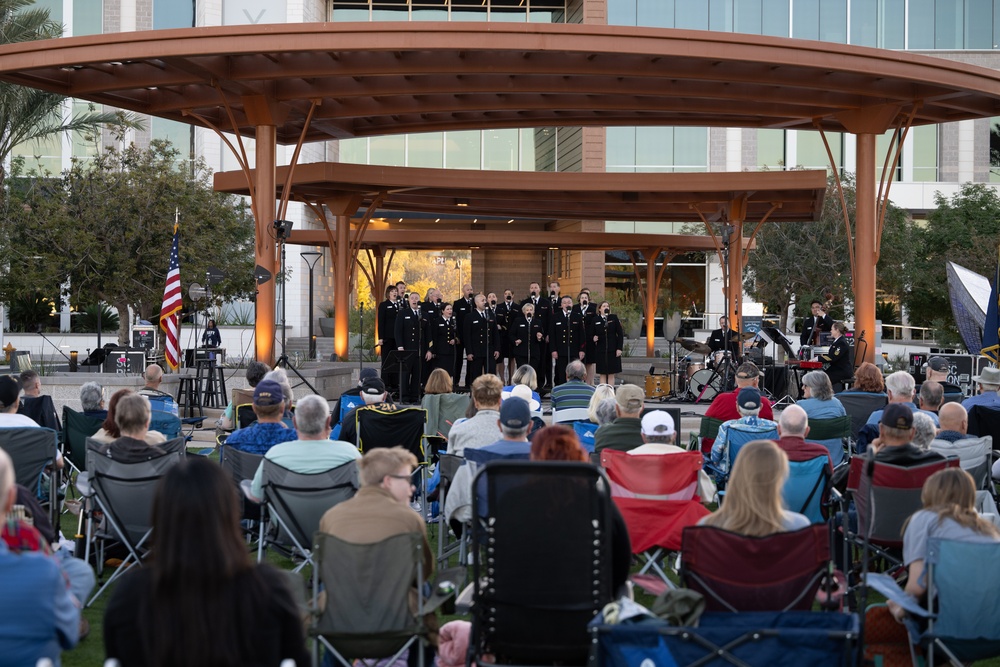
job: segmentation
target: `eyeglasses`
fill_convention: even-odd
[[[413,484],[412,475],[387,474],[388,477],[395,479],[408,481],[412,486],[416,486]]]

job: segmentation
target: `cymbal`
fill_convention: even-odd
[[[754,332],[748,332],[743,332],[740,334],[740,338],[745,341],[754,339],[758,335]]]
[[[677,341],[684,349],[698,354],[707,355],[711,354],[711,349],[708,345],[692,339],[679,338]]]

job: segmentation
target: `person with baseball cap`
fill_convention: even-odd
[[[254,389],[252,408],[258,420],[249,426],[235,431],[226,439],[225,446],[246,452],[261,455],[266,454],[275,444],[296,440],[298,436],[295,429],[288,427],[283,421],[285,401],[283,389],[280,384],[272,380],[265,379],[260,381]]]
[[[960,396],[964,397],[964,391],[961,386],[950,381],[950,379],[953,375],[950,361],[944,357],[936,355],[928,359],[925,370],[925,381],[928,382],[932,381],[940,383],[942,387],[945,401],[962,400],[957,398]],[[915,392],[920,393],[921,387],[918,385]]]
[[[10,375],[2,375],[0,379],[0,427],[6,428],[19,427],[40,427],[37,423],[29,417],[17,412],[20,405],[20,396],[21,386],[19,381]]]
[[[615,392],[616,410],[617,417],[614,421],[598,428],[595,434],[595,453],[607,448],[625,451],[631,450],[643,444],[640,418],[643,408],[645,399],[644,390],[634,384],[626,384],[618,387]]]
[[[362,383],[360,387],[360,395],[364,404],[353,408],[344,416],[339,433],[336,437],[340,440],[357,445],[357,415],[360,410],[396,411],[396,407],[388,398],[387,390],[383,381],[378,376],[369,376]]]
[[[747,361],[740,364],[737,368],[735,379],[736,387],[732,392],[719,393],[712,402],[705,414],[705,418],[717,419],[724,422],[739,419],[741,415],[737,408],[736,400],[739,392],[744,388],[750,387],[757,388],[762,374],[756,364]],[[759,416],[764,419],[773,420],[774,416],[771,403],[766,397],[761,396],[761,404]],[[714,441],[709,438],[702,438],[702,452],[707,455],[711,450]]]
[[[644,444],[628,451],[628,455],[665,455],[683,453],[687,451],[675,444],[677,435],[674,420],[668,412],[662,410],[650,409],[641,419],[641,434]],[[698,477],[698,494],[704,503],[711,502],[716,492],[716,486],[704,470],[700,470]]]
[[[890,403],[882,413],[879,424],[879,437],[871,442],[870,447],[875,453],[875,461],[882,462],[904,467],[910,467],[945,458],[941,453],[931,450],[924,450],[912,443],[915,430],[913,424],[913,410],[904,403]]]
[[[772,420],[761,417],[763,398],[757,388],[753,386],[740,388],[736,395],[736,406],[740,417],[723,423],[720,427],[716,438],[711,449],[711,460],[715,467],[724,473],[728,473],[729,467],[729,437],[730,431],[736,430],[758,435],[758,439],[777,439],[777,423]]]

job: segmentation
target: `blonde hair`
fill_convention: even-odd
[[[589,404],[588,409],[588,415],[591,422],[595,423],[599,423],[597,412],[598,407],[605,398],[615,399],[615,391],[614,387],[608,384],[601,384],[596,387]]]
[[[453,389],[453,381],[451,376],[444,368],[436,368],[430,374],[424,389],[425,394],[444,394],[451,393]]]
[[[537,375],[535,370],[532,366],[525,364],[517,368],[511,377],[511,381],[513,385],[523,384],[528,386],[533,390],[537,390]]]
[[[418,462],[414,454],[399,446],[388,448],[375,448],[366,452],[359,462],[359,471],[362,486],[378,486],[387,475],[395,474],[402,467],[407,466],[411,472],[417,467]]]
[[[922,489],[921,499],[924,509],[937,513],[939,523],[947,517],[962,526],[984,535],[1000,538],[1000,532],[994,524],[981,517],[975,509],[976,497],[975,483],[971,475],[963,469],[956,467],[938,471],[928,478]]]
[[[748,536],[763,536],[784,531],[784,516],[782,502],[782,489],[789,473],[788,456],[771,440],[757,440],[749,443],[740,450],[734,463],[727,488],[726,499],[719,510],[705,519],[704,524]]]

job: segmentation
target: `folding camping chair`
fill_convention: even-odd
[[[573,429],[579,439],[580,443],[589,454],[593,454],[595,446],[595,435],[598,428],[598,424],[588,421],[574,421],[572,424]]]
[[[257,421],[257,416],[253,409],[252,404],[241,404],[235,407],[236,421],[236,428],[233,430],[237,430],[248,427]]]
[[[429,461],[424,444],[424,431],[428,412],[422,408],[384,409],[373,406],[368,406],[355,411],[356,429],[359,450],[363,452],[370,448],[400,446],[415,455],[420,467],[414,472],[416,485],[420,499],[426,500],[427,495],[427,465]]]
[[[991,477],[991,464],[993,444],[992,436],[986,435],[979,437],[969,437],[952,442],[936,439],[931,442],[930,449],[946,456],[959,458],[960,466],[973,477],[977,490],[987,490],[994,496],[994,489]]]
[[[634,455],[623,451],[605,449],[601,453],[601,463],[611,483],[611,496],[627,525],[633,552],[646,561],[638,574],[645,575],[651,568],[667,585],[672,585],[660,563],[665,551],[678,551],[681,546],[681,533],[685,527],[694,525],[703,517],[710,513],[702,504],[698,494],[698,477],[703,461],[700,451],[671,454]]]
[[[850,437],[852,442],[857,439],[860,428],[865,424],[872,413],[883,408],[887,405],[887,398],[886,394],[848,391],[837,394],[837,398],[841,403],[850,419]]]
[[[559,410],[554,410],[552,414],[552,424],[560,423],[582,421],[590,421],[589,412],[588,408],[578,407],[580,408],[566,408]]]
[[[105,444],[91,439],[87,440],[87,470],[77,477],[77,488],[88,502],[86,540],[84,560],[89,563],[91,542],[98,540],[97,567],[99,574],[103,571],[105,543],[112,540],[120,542],[128,553],[121,565],[85,605],[90,606],[110,584],[136,564],[140,564],[148,551],[147,542],[152,532],[152,508],[155,486],[170,467],[180,462],[185,455],[184,438],[177,438],[159,445],[167,454],[147,461],[128,463],[113,460],[99,451]],[[104,517],[104,529],[95,521],[94,509],[100,510]]]
[[[590,642],[586,625],[614,596],[611,574],[611,502],[607,480],[597,468],[585,463],[500,461],[491,464],[478,473],[476,480],[485,479],[488,514],[485,521],[473,521],[473,601],[469,657],[481,665],[484,654],[491,654],[497,664],[585,664]],[[558,549],[566,555],[554,565],[545,563],[543,554],[553,554]],[[477,493],[473,499],[473,515],[479,517]]]
[[[443,509],[449,492],[456,473],[466,460],[462,457],[440,452],[438,464],[440,475],[438,502],[442,510],[438,515],[437,522],[438,529],[437,552],[437,560],[438,568],[448,564],[452,556],[458,553],[458,562],[463,565],[467,562],[466,557],[469,533],[465,531],[461,537],[454,538]]]
[[[459,419],[464,417],[471,399],[468,394],[429,394],[424,396],[421,404],[427,415],[424,430],[425,441],[435,440],[427,451],[432,452],[442,449],[446,449],[448,435],[453,424]]]
[[[761,537],[748,537],[710,526],[694,526],[683,529],[680,576],[684,586],[703,594],[707,610],[732,612],[810,610],[824,576],[831,570],[829,532],[826,525],[815,525],[795,531],[779,533]],[[832,586],[832,579],[825,578]]]
[[[63,411],[63,425],[64,431],[63,436],[64,458],[77,473],[86,470],[86,461],[87,449],[86,440],[102,428],[103,420],[80,413],[65,405]]]
[[[228,473],[239,491],[243,480],[253,479],[256,471],[264,457],[261,455],[242,451],[231,446],[227,447],[223,442],[220,448],[220,465],[224,471]],[[253,523],[244,525],[244,532],[247,537],[248,541],[252,541],[252,530],[261,519],[260,504],[249,501],[241,491],[238,495],[239,499],[242,520]]]
[[[825,523],[827,519],[830,484],[829,457],[824,455],[803,461],[789,461],[789,475],[782,489],[782,495],[785,507],[792,511],[805,515],[814,524]]]
[[[758,440],[775,440],[779,438],[776,428],[764,432],[752,431],[746,428],[743,424],[735,423],[727,428],[727,436],[724,453],[724,457],[728,459],[726,469],[709,462],[704,463],[704,469],[713,479],[717,486],[719,503],[723,501],[725,493],[725,487],[740,449],[750,442]]]
[[[424,649],[429,633],[424,616],[432,613],[452,595],[435,595],[425,600],[423,593],[413,594],[424,590],[423,535],[419,533],[402,533],[371,544],[350,543],[328,534],[316,533],[312,549],[316,561],[312,600],[318,600],[320,584],[325,589],[326,603],[322,609],[313,609],[314,621],[309,631],[314,638],[314,665],[319,665],[319,644],[323,644],[339,664],[350,667],[356,658],[361,665],[368,665],[365,659],[391,658],[383,664],[395,664],[415,643],[418,649],[418,664],[424,666]],[[416,599],[416,608],[410,608],[411,597]]]
[[[182,426],[180,418],[168,412],[155,410],[151,414],[149,430],[157,431],[163,434],[168,440],[182,436]]]
[[[710,454],[711,445],[717,436],[719,428],[725,421],[709,417],[702,417],[700,422],[698,434],[691,433],[688,449],[694,451],[700,451],[706,456]],[[707,440],[707,445],[702,444]]]
[[[841,449],[838,456],[836,451],[831,451],[832,462],[835,467],[840,465],[845,457],[845,450],[849,452],[849,445],[852,427],[851,415],[823,419],[808,419],[809,433],[808,437],[810,441],[820,441],[841,439]]]
[[[991,657],[1000,656],[1000,598],[996,595],[1000,582],[1000,571],[995,567],[1000,554],[1000,543],[971,543],[930,537],[925,561],[927,588],[927,608],[922,608],[889,577],[884,575],[868,575],[868,582],[872,588],[903,605],[911,615],[906,624],[910,635],[913,666],[919,664],[913,645],[921,645],[926,651],[926,665],[933,667],[939,652],[955,667]],[[921,629],[914,617],[926,619],[926,629]]]
[[[47,395],[40,396],[22,396],[18,411],[18,413],[27,416],[42,427],[49,428],[58,432],[62,430],[55,407],[51,396]]]
[[[988,435],[992,436],[994,442],[1000,442],[1000,409],[991,408],[983,406],[976,405],[969,411],[968,420],[968,432],[970,435],[983,436]]]
[[[337,504],[354,496],[360,484],[356,460],[324,472],[312,474],[295,473],[264,457],[263,461],[261,515],[258,549],[258,562],[263,562],[265,552],[269,545],[290,545],[290,555],[299,555],[303,560],[293,570],[298,573],[306,564],[313,564],[311,549],[313,535],[318,529],[320,520],[325,512]]]
[[[13,428],[0,428],[0,449],[4,450],[11,458],[14,468],[15,482],[30,490],[37,498],[44,489],[44,482],[48,482],[48,506],[50,518],[54,525],[58,525],[58,483],[54,465],[58,449],[56,432],[52,429],[40,427],[17,427]],[[52,474],[46,476],[45,471],[48,466],[52,466]]]

